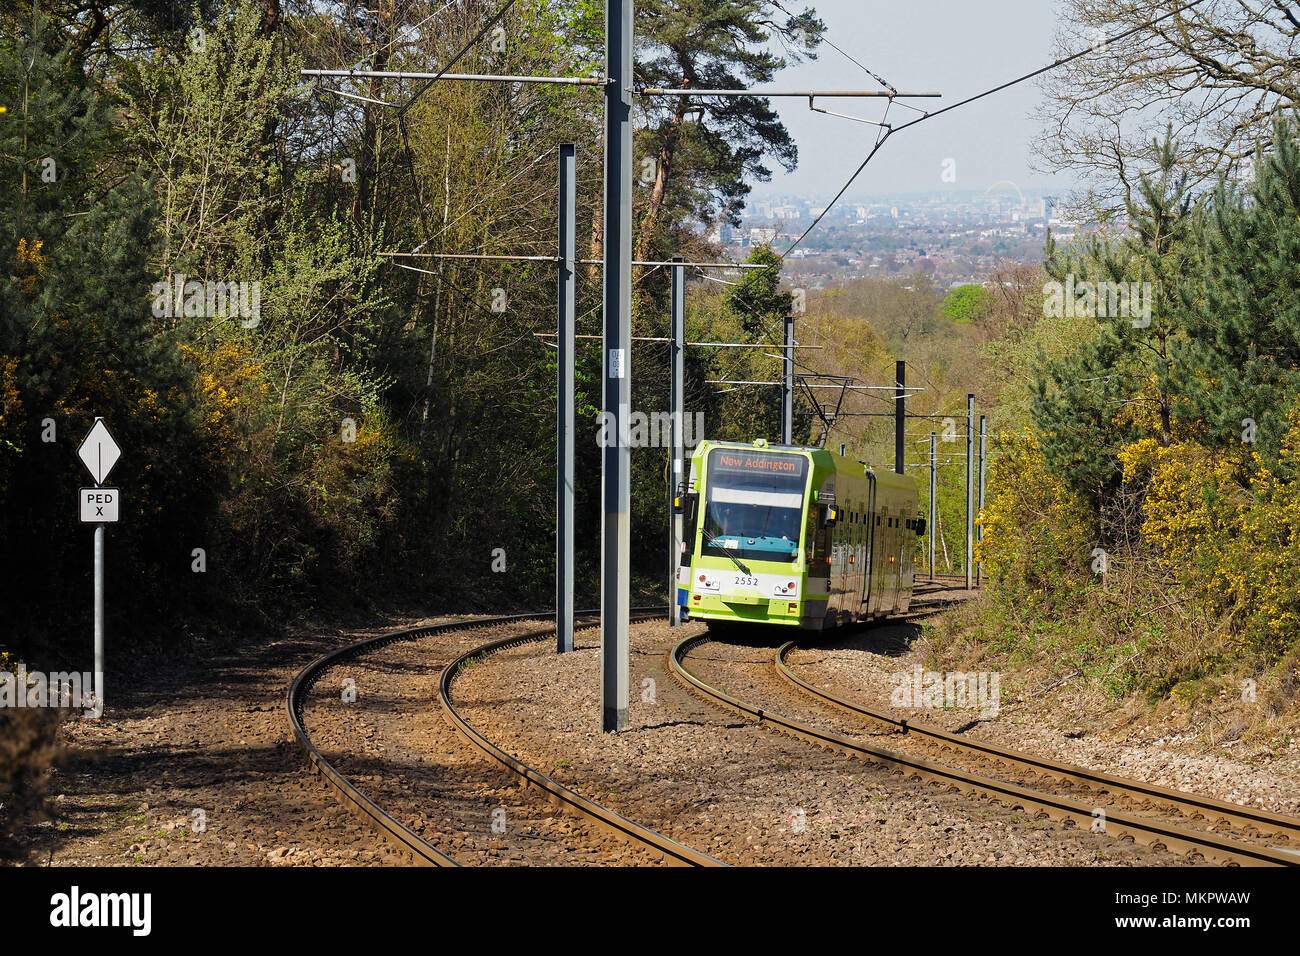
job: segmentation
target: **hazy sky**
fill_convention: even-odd
[[[827,26],[826,38],[901,90],[940,91],[943,98],[905,101],[932,111],[1050,63],[1057,11],[1051,0],[810,0]],[[1027,188],[1063,189],[1073,183],[1032,172],[1029,163],[1037,130],[1040,93],[1032,80],[891,136],[845,198],[901,192],[940,190],[983,190],[1003,179]],[[799,169],[788,176],[776,165],[771,184],[756,184],[755,194],[823,194],[829,200],[871,149],[878,128],[809,111],[806,99],[773,99],[800,149]],[[877,83],[841,54],[823,44],[817,60],[784,70],[771,86],[789,89],[877,89]],[[817,106],[879,121],[885,101],[862,99],[818,100]],[[901,106],[901,99],[890,108],[890,122],[920,115]],[[945,160],[953,159],[956,181],[948,184],[941,179]]]

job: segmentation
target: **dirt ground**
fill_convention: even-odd
[[[776,734],[715,708],[681,689],[663,668],[666,649],[699,624],[675,630],[657,622],[633,627],[632,727],[619,736],[600,734],[595,634],[580,634],[577,652],[557,658],[547,644],[527,645],[490,658],[461,675],[454,688],[458,706],[471,723],[506,750],[593,799],[727,862],[757,864],[910,865],[1171,865],[1184,861],[919,783]],[[406,862],[353,817],[307,767],[286,719],[283,698],[294,675],[319,654],[370,635],[434,621],[389,617],[362,628],[302,629],[261,644],[199,648],[170,657],[142,654],[126,662],[133,679],[112,684],[103,720],[71,719],[62,729],[68,755],[51,782],[53,817],[27,830],[33,865],[53,866],[401,865]],[[449,753],[459,740],[441,723],[434,694],[436,671],[450,657],[495,636],[480,628],[436,645],[391,645],[388,657],[374,660],[358,686],[384,687],[335,728],[326,719],[339,711],[330,692],[314,691],[306,716],[341,769],[367,780],[379,801],[397,800],[426,838],[468,863],[637,864],[651,862],[593,837],[575,820],[543,806],[492,765]],[[981,719],[968,731],[1015,747],[1287,813],[1300,812],[1300,778],[1289,762],[1268,769],[1183,751],[1157,726],[1142,739],[1083,736],[1067,698],[1006,699],[997,719]],[[790,662],[812,681],[888,707],[892,674],[912,669],[910,626],[896,625],[794,653]],[[767,683],[743,647],[704,646],[696,664],[733,693],[781,702],[779,687]],[[489,835],[494,807],[506,807],[512,829],[504,840]],[[969,724],[967,714],[927,710],[925,720]],[[454,800],[464,811],[446,812],[437,800]]]
[[[275,865],[375,865],[404,862],[356,822],[309,769],[289,728],[284,703],[288,685],[300,669],[323,652],[369,635],[427,621],[387,618],[363,629],[301,630],[279,640],[227,648],[196,647],[193,653],[162,659],[139,656],[123,668],[133,679],[108,683],[106,715],[100,720],[73,718],[62,727],[68,754],[51,781],[53,818],[28,830],[34,865],[56,866],[184,865],[189,866]]]

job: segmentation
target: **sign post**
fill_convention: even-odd
[[[120,498],[119,489],[104,487],[103,483],[120,457],[121,450],[109,432],[102,417],[97,417],[77,453],[97,485],[93,488],[80,489],[79,494],[80,521],[94,524],[94,697],[96,714],[102,714],[104,702],[104,583],[105,523],[118,521]]]

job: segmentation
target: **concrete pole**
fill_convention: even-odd
[[[603,731],[614,732],[627,728],[630,693],[630,449],[628,443],[630,408],[632,209],[632,143],[633,0],[606,0],[606,66],[605,105],[603,323],[603,405],[608,439],[603,450],[602,493],[601,707]]]
[[[558,246],[557,365],[557,449],[556,600],[557,654],[573,650],[574,572],[575,372],[576,206],[576,146],[571,143],[561,143],[559,149],[558,192],[559,196]]]

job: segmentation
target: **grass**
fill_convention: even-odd
[[[463,673],[473,669],[483,663],[487,657],[486,653],[481,653],[467,658],[461,662],[458,669],[458,673]]]

